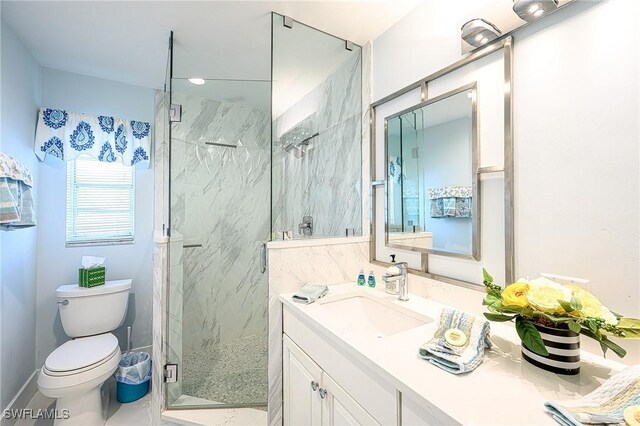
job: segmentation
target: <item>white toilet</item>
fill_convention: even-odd
[[[127,309],[129,291],[131,287],[132,280],[107,281],[104,285],[92,288],[84,288],[77,285],[65,285],[57,288],[56,293],[61,321],[66,334],[73,339],[54,350],[47,358],[38,378],[38,388],[43,395],[57,399],[56,404],[57,417],[53,424],[91,426],[105,424],[107,407],[102,405],[101,386],[115,372],[121,356],[117,338],[111,332],[123,324]]]

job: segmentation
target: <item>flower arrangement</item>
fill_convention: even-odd
[[[549,353],[538,330],[532,323],[554,328],[567,329],[600,342],[604,355],[609,348],[622,359],[627,351],[609,339],[610,335],[620,338],[640,339],[640,319],[626,318],[608,309],[591,293],[577,286],[560,284],[542,277],[532,280],[520,280],[504,288],[494,283],[490,274],[483,269],[485,290],[487,294],[483,302],[489,311],[484,314],[488,320],[502,322],[515,320],[516,331],[524,344],[535,353],[547,357]]]

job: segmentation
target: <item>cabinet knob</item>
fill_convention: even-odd
[[[327,395],[327,390],[323,388],[320,388],[319,391],[320,397],[323,399],[325,399]]]
[[[311,387],[313,391],[317,391],[319,387],[319,383],[315,381],[312,381],[311,383]]]

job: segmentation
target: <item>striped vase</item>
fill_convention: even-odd
[[[532,351],[522,342],[521,351],[524,359],[535,366],[554,373],[568,375],[577,375],[580,371],[580,338],[578,334],[568,329],[551,328],[532,322],[535,327],[540,333],[544,343],[549,353],[549,356],[542,356],[537,354]]]

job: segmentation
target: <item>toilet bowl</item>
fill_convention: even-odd
[[[101,426],[105,424],[108,406],[105,402],[101,392],[102,385],[116,370],[121,357],[118,340],[111,332],[124,322],[131,280],[109,281],[104,286],[88,289],[74,286],[62,286],[57,289],[58,303],[62,323],[67,335],[73,338],[56,349],[47,357],[38,377],[38,388],[43,395],[56,399],[56,414],[54,425],[77,426]]]
[[[47,357],[38,377],[38,387],[43,395],[57,399],[56,408],[58,415],[64,417],[68,415],[68,419],[57,419],[59,424],[72,425],[101,425],[105,423],[100,387],[116,370],[120,357],[120,351],[117,339],[112,333],[101,335],[79,338],[66,342]]]

